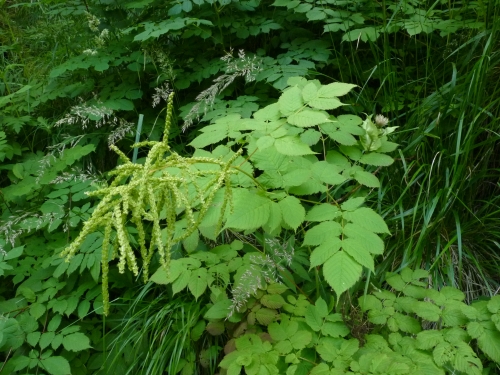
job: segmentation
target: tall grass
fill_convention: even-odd
[[[413,38],[400,34],[384,34],[377,41],[360,46],[355,43],[346,44],[337,49],[337,57],[346,63],[346,68],[340,71],[342,82],[357,82],[362,87],[355,102],[362,108],[389,115],[392,125],[400,126],[395,141],[400,142],[399,157],[392,167],[382,170],[379,175],[383,188],[372,198],[391,227],[392,236],[387,239],[387,250],[377,269],[377,275],[381,281],[385,272],[400,269],[406,266],[431,269],[435,286],[452,285],[463,290],[471,300],[480,295],[497,293],[500,283],[500,161],[499,82],[500,44],[498,26],[498,7],[490,7],[484,18],[490,21],[488,30],[461,32],[442,38],[435,34],[421,34]]]
[[[184,369],[184,373],[199,373],[199,369],[195,369],[195,363],[199,363],[199,356],[204,354],[204,363],[207,367],[203,369],[203,373],[212,374],[216,372],[215,361],[218,351],[203,351],[202,347],[212,347],[219,348],[215,339],[211,343],[206,343],[201,339],[195,342],[193,327],[200,321],[205,310],[205,305],[189,296],[174,297],[163,287],[154,287],[153,283],[149,283],[138,290],[134,299],[128,303],[128,311],[119,321],[114,323],[115,327],[108,333],[104,346],[106,351],[102,367],[97,374],[146,374],[150,375],[161,374],[174,374]],[[205,331],[203,326],[199,333]],[[184,367],[193,366],[190,370]]]

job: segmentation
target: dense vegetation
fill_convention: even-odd
[[[492,374],[500,372],[500,66],[499,9],[497,1],[355,0],[43,0],[28,2],[0,0],[0,374],[249,374],[325,375],[350,374]]]

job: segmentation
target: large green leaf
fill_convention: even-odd
[[[369,172],[363,171],[356,171],[353,176],[356,181],[363,185],[368,186],[366,187],[379,188],[380,186],[380,182],[377,177],[373,174]]]
[[[485,329],[483,333],[477,340],[480,349],[489,357],[497,363],[500,363],[500,332],[493,330]]]
[[[314,246],[321,245],[323,242],[332,240],[332,239],[336,238],[341,234],[342,228],[340,224],[336,222],[332,221],[325,221],[315,226],[307,231],[304,238],[303,246]]]
[[[365,243],[364,240],[357,238],[347,238],[342,240],[342,249],[350,255],[354,259],[360,264],[374,272],[374,261],[372,256],[367,249],[370,245]]]
[[[332,220],[340,216],[341,216],[341,212],[338,207],[331,204],[324,203],[313,207],[307,214],[305,218],[308,221],[316,221],[318,222]]]
[[[311,254],[310,259],[310,268],[316,267],[321,265],[325,263],[329,259],[339,251],[342,244],[342,241],[338,238],[332,238],[314,249]]]
[[[205,319],[224,319],[228,316],[230,312],[230,308],[232,305],[232,301],[228,299],[223,300],[216,303],[208,309],[204,316]]]
[[[360,226],[352,223],[347,223],[343,228],[343,234],[349,238],[355,239],[361,241],[358,243],[373,254],[382,254],[384,249],[384,243],[380,237],[371,231],[367,230]]]
[[[246,191],[241,191],[238,198],[235,197],[234,210],[232,214],[230,214],[226,222],[225,227],[243,230],[251,229],[255,229],[264,225],[268,221],[270,213],[270,205],[271,201],[269,199],[252,192]]]
[[[253,117],[258,120],[269,121],[274,121],[278,120],[281,116],[279,105],[278,103],[273,103],[259,110],[253,114]]]
[[[192,272],[188,284],[188,288],[195,298],[196,299],[202,295],[205,291],[208,285],[207,278],[207,270],[204,268],[200,268]]]
[[[271,201],[270,206],[270,213],[269,218],[265,225],[264,224],[263,228],[267,233],[274,234],[280,227],[280,226],[282,219],[282,212],[278,203],[274,202]]]
[[[52,356],[41,360],[40,362],[45,370],[51,375],[70,375],[71,371],[69,363],[64,357],[58,356]]]
[[[334,98],[336,97],[345,95],[350,92],[353,88],[357,86],[358,85],[336,82],[329,84],[321,87],[318,91],[318,96],[325,98]]]
[[[73,351],[75,352],[85,350],[91,347],[89,338],[84,334],[80,332],[76,332],[63,337],[62,343],[65,349],[69,351]]]
[[[298,87],[294,86],[285,91],[280,97],[278,101],[279,108],[283,116],[289,116],[300,109],[301,109],[304,104],[302,100],[301,90]]]
[[[343,183],[347,179],[338,173],[338,168],[325,161],[320,161],[313,164],[311,169],[316,178],[320,181],[325,184],[333,185],[337,185]]]
[[[360,160],[359,161],[364,164],[372,165],[377,166],[387,166],[391,165],[394,161],[390,156],[384,154],[373,152],[365,154],[360,158]]]
[[[356,281],[360,278],[362,271],[362,266],[352,258],[344,251],[339,251],[326,261],[323,267],[323,272],[325,279],[334,290],[338,296],[354,285]]]
[[[294,125],[301,127],[309,127],[314,126],[330,121],[327,114],[323,112],[311,109],[305,109],[301,111],[293,114],[288,117],[287,121],[289,124]]]
[[[300,201],[300,200],[292,196],[288,196],[284,199],[277,203],[281,209],[282,217],[283,221],[289,226],[293,229],[296,230],[299,226],[305,219],[305,210]]]
[[[390,233],[388,228],[382,217],[375,212],[371,209],[366,207],[362,207],[350,212],[344,212],[343,215],[344,219],[354,223],[369,231],[377,233]]]
[[[300,136],[284,136],[284,137],[276,139],[274,146],[278,152],[284,155],[295,156],[305,155],[310,154],[316,153],[312,151],[308,145],[301,141]]]

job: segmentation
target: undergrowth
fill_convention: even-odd
[[[0,374],[20,374],[183,373],[375,374],[498,373],[499,207],[498,7],[495,1],[469,2],[420,1],[254,0],[128,0],[117,2],[86,0],[26,2],[3,0],[0,7]],[[170,99],[168,110],[158,104]]]

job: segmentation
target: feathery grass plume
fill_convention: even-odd
[[[148,280],[148,270],[151,259],[156,252],[159,256],[161,265],[168,271],[170,259],[170,250],[173,245],[185,239],[197,229],[211,205],[218,190],[226,187],[222,209],[222,217],[226,208],[230,204],[231,192],[230,175],[238,172],[230,166],[241,153],[237,152],[227,162],[209,157],[182,157],[171,150],[168,144],[168,136],[172,119],[173,101],[173,92],[168,99],[164,135],[160,142],[141,142],[131,147],[151,146],[144,165],[135,164],[121,151],[115,146],[110,147],[116,152],[123,163],[109,173],[115,178],[108,186],[88,193],[89,196],[100,196],[101,200],[77,237],[61,254],[68,261],[75,255],[89,234],[104,229],[104,238],[102,247],[103,295],[104,313],[109,313],[108,276],[108,248],[111,237],[115,237],[112,259],[118,258],[118,268],[120,273],[125,272],[125,267],[136,275],[140,272],[135,252],[130,242],[127,224],[136,226],[144,280]],[[187,222],[187,229],[181,234],[175,234],[175,225],[179,212]],[[152,222],[149,243],[147,247],[147,235],[143,221]],[[218,166],[218,170],[201,168],[206,163]]]
[[[196,98],[196,103],[185,117],[185,121],[182,130],[185,131],[188,127],[192,125],[194,120],[200,118],[200,112],[206,113],[212,106],[217,96],[229,86],[238,77],[244,77],[247,83],[255,81],[257,74],[262,70],[261,61],[257,56],[247,57],[244,50],[239,50],[237,59],[233,57],[233,49],[220,59],[226,63],[226,73],[213,80],[213,84],[208,88],[200,93]]]

